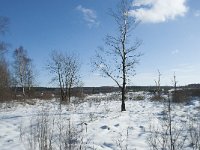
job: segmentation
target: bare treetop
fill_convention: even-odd
[[[4,17],[0,16],[0,34],[5,34],[8,28],[9,23],[9,19],[6,17]]]

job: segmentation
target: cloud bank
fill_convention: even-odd
[[[188,8],[186,5],[186,0],[136,0],[134,1],[133,2],[133,7],[136,9],[129,11],[130,15],[136,17],[136,18],[144,23],[157,23],[164,22],[168,20],[172,20],[179,16],[184,16],[188,10]]]
[[[80,5],[75,8],[83,14],[83,18],[87,23],[89,27],[91,27],[95,25],[96,26],[100,25],[99,24],[98,19],[97,21],[97,16],[94,10],[86,8],[81,5]]]

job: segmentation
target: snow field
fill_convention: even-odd
[[[56,100],[43,101],[45,100],[34,100],[36,105],[22,104],[18,104],[13,108],[1,109],[0,114],[0,150],[27,150],[28,148],[26,138],[20,139],[21,133],[28,133],[30,126],[36,124],[37,117],[42,115],[41,113],[44,111],[48,112],[48,118],[58,120],[61,116],[62,121],[71,122],[74,128],[78,131],[82,131],[80,136],[83,146],[88,150],[116,150],[121,149],[136,150],[145,150],[149,149],[147,138],[149,135],[149,124],[158,125],[162,116],[163,106],[161,102],[151,102],[145,92],[145,100],[135,101],[137,100],[130,100],[130,96],[126,103],[126,112],[120,112],[121,103],[117,94],[111,94],[100,94],[88,96],[82,103],[72,103],[69,105],[62,105],[61,110],[59,108],[59,102]],[[179,123],[188,121],[188,116],[199,116],[199,109],[200,105],[199,100],[194,100],[191,105],[179,104],[173,104],[173,109],[172,113],[173,119],[177,120]],[[131,92],[131,96],[136,95]],[[135,93],[141,95],[142,93]]]

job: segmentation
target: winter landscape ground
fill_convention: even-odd
[[[25,103],[15,102],[1,104],[0,115],[0,150],[12,150],[53,149],[75,149],[98,150],[136,150],[144,150],[153,149],[152,141],[159,138],[157,132],[164,132],[163,118],[165,114],[165,102],[161,101],[151,101],[150,99],[151,95],[146,92],[133,92],[128,94],[126,105],[127,111],[122,112],[120,111],[121,101],[118,93],[104,94],[90,95],[81,100],[74,99],[72,103],[68,105],[64,104],[60,105],[58,100],[30,100]],[[200,117],[200,102],[199,98],[194,98],[188,102],[177,104],[172,103],[171,112],[173,128],[177,141],[180,140],[182,144],[181,149],[191,150],[196,148],[192,144],[191,133],[188,128],[195,125],[190,121]],[[158,145],[162,143],[157,143]]]

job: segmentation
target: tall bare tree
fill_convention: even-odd
[[[14,54],[14,65],[13,63],[14,71],[14,76],[18,86],[22,88],[22,92],[24,96],[26,95],[25,90],[25,89],[27,86],[30,91],[30,88],[33,84],[33,77],[32,64],[32,60],[28,57],[27,52],[21,45],[19,48],[15,49]]]
[[[80,65],[78,59],[75,55],[66,54],[62,54],[61,52],[56,51],[52,51],[51,55],[50,56],[50,60],[47,67],[48,70],[55,75],[53,79],[53,81],[58,81],[58,82],[60,89],[61,100],[64,101],[68,100],[69,103],[70,101],[71,95],[71,91],[74,86],[78,86],[78,85],[80,82],[80,77],[79,73],[80,69]]]
[[[10,75],[7,62],[4,55],[6,50],[7,50],[7,44],[1,40],[0,41],[0,99],[4,99],[8,96],[10,79]],[[6,17],[4,17],[0,16],[0,35],[4,35],[7,30],[9,22],[9,19]]]
[[[121,0],[116,12],[111,11],[110,15],[114,18],[117,26],[117,32],[116,36],[107,35],[105,39],[105,42],[106,48],[99,48],[94,59],[93,61],[92,59],[92,63],[94,66],[95,70],[99,70],[102,74],[102,76],[111,78],[119,87],[121,90],[121,96],[122,102],[121,107],[121,111],[126,111],[125,107],[126,91],[126,87],[130,77],[135,75],[135,67],[138,62],[139,62],[139,57],[142,55],[136,51],[141,44],[141,40],[135,39],[134,43],[130,42],[131,32],[135,29],[139,22],[133,17],[129,15],[129,14],[131,7],[131,2],[130,4],[128,0]]]

